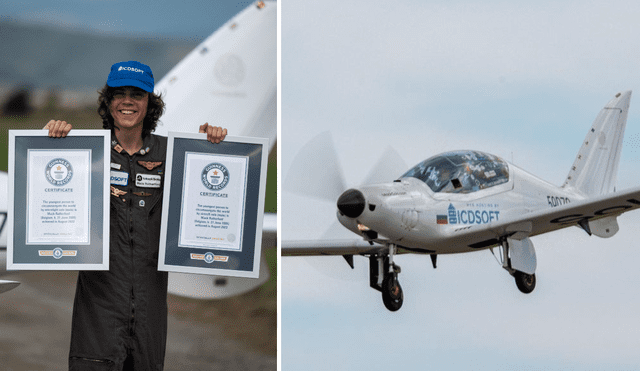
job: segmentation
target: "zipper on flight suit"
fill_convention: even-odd
[[[101,363],[110,364],[114,363],[110,360],[106,359],[96,359],[81,357],[70,357],[70,359],[77,360],[79,360],[88,362]]]
[[[135,271],[134,247],[133,230],[134,229],[133,224],[133,185],[137,174],[134,173],[134,164],[132,155],[128,155],[129,165],[129,173],[131,177],[130,188],[129,187],[130,195],[128,205],[128,216],[129,232],[130,252],[132,272],[131,273],[131,295],[130,299],[131,303],[130,308],[129,334],[134,336],[135,330],[135,297],[134,293]]]
[[[132,286],[131,293],[131,316],[129,326],[129,335],[133,336],[135,333],[135,308],[134,291]]]

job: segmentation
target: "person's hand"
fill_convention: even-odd
[[[54,120],[50,120],[43,129],[45,130],[49,130],[49,137],[55,138],[59,138],[66,137],[72,128],[72,125],[67,123],[66,121]]]
[[[225,128],[215,126],[211,126],[207,123],[199,127],[199,133],[207,133],[207,140],[213,143],[219,143],[224,140],[227,134],[227,129]]]

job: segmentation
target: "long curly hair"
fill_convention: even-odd
[[[143,120],[143,125],[142,136],[145,137],[154,131],[157,125],[157,122],[164,112],[165,104],[161,96],[154,93],[149,93],[149,98],[146,115]],[[102,89],[98,90],[99,95],[98,102],[98,113],[102,119],[104,129],[114,130],[114,120],[110,112],[110,105],[113,99],[116,88],[105,85]]]

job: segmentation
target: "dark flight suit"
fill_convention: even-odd
[[[73,313],[69,366],[69,370],[121,370],[125,369],[146,370],[162,370],[165,355],[167,326],[167,287],[168,273],[157,271],[167,138],[148,134],[143,140],[144,144],[140,151],[132,155],[123,150],[112,133],[111,167],[110,250],[109,271],[83,271],[79,273]]]

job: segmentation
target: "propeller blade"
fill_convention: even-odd
[[[394,148],[388,146],[376,164],[372,168],[362,184],[372,184],[390,182],[396,179],[405,172],[408,168],[406,163]]]
[[[335,202],[346,188],[342,169],[338,162],[337,153],[330,132],[327,131],[320,134],[307,143],[299,152],[294,159],[283,186],[283,189],[292,192],[307,196],[318,198]]]

